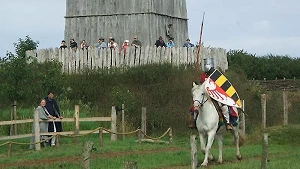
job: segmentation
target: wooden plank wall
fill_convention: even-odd
[[[94,45],[100,37],[105,38],[106,43],[109,37],[114,37],[116,42],[121,46],[125,39],[132,41],[134,36],[137,35],[144,46],[153,45],[160,35],[167,41],[166,30],[166,24],[173,24],[174,36],[174,42],[177,47],[183,46],[183,44],[188,37],[187,15],[186,2],[185,0],[111,0],[66,0],[65,32],[65,39],[67,43],[72,36],[79,45],[81,41],[84,40],[90,45]]]
[[[171,48],[157,48],[153,46],[147,46],[140,48],[128,47],[125,52],[121,49],[97,49],[90,47],[86,50],[79,49],[75,52],[74,50],[68,48],[64,49],[55,48],[34,50],[26,52],[26,55],[37,59],[38,62],[44,62],[48,60],[57,60],[63,64],[62,71],[63,72],[68,74],[73,73],[77,73],[85,68],[90,69],[109,69],[114,67],[118,68],[123,67],[132,67],[149,64],[158,63],[158,64],[165,63],[170,63],[176,66],[183,65],[190,65],[196,63],[197,52],[197,48],[187,48],[183,47]],[[226,50],[221,48],[204,48],[204,46],[201,50],[199,65],[204,58],[214,57],[215,61],[215,67],[217,67],[224,71],[228,69],[228,64],[227,59]]]

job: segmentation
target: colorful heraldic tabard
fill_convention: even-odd
[[[216,69],[204,82],[205,88],[210,97],[214,99],[215,100],[227,105],[236,107],[241,108],[242,106],[241,101],[238,94],[235,89],[229,81],[220,71]]]

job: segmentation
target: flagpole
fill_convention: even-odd
[[[204,21],[205,11],[203,14],[202,22],[200,30],[200,36],[198,45],[197,56],[196,60],[195,73],[194,81],[196,81],[198,77],[199,63],[200,52],[202,40],[202,36]]]

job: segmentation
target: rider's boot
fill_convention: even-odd
[[[228,106],[226,105],[224,105],[221,107],[222,111],[222,112],[226,122],[226,130],[232,130],[233,128],[231,124],[230,125],[229,117],[229,113]]]

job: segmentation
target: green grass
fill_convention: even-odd
[[[136,141],[137,137],[135,135],[127,136],[124,141],[121,135],[116,142],[111,142],[109,134],[104,134],[104,147],[100,148],[97,134],[93,134],[85,137],[80,137],[78,145],[73,143],[73,138],[64,137],[60,138],[60,147],[46,147],[38,151],[28,149],[28,145],[13,145],[12,155],[9,159],[7,156],[7,146],[0,147],[0,168],[6,165],[25,163],[28,165],[6,167],[7,168],[23,169],[36,168],[69,168],[80,169],[82,145],[85,141],[93,141],[96,150],[91,152],[92,156],[91,163],[91,168],[96,169],[100,168],[107,169],[118,169],[123,167],[123,162],[128,161],[136,161],[139,169],[165,169],[169,168],[190,169],[190,154],[189,135],[184,136],[175,136],[173,140],[173,145],[153,143],[147,143],[143,142],[140,146]],[[268,152],[269,161],[267,165],[267,169],[283,169],[287,168],[296,169],[300,168],[300,143],[296,142],[288,142],[288,140],[293,140],[298,134],[298,126],[289,126],[287,127],[278,127],[268,129],[270,134]],[[251,135],[247,138],[258,137],[256,142],[251,141],[240,148],[243,158],[241,161],[236,160],[235,155],[235,147],[231,144],[232,138],[226,134],[224,140],[223,156],[224,164],[217,164],[211,161],[208,168],[215,169],[247,169],[260,168],[261,162],[262,147],[261,142],[262,135]],[[218,152],[216,142],[211,151],[217,160]],[[199,163],[203,161],[204,156],[199,151],[198,156]],[[25,139],[15,140],[18,142],[29,142],[29,138]],[[49,160],[54,160],[49,164]],[[284,135],[285,140],[281,139]],[[163,140],[167,141],[167,137]]]

